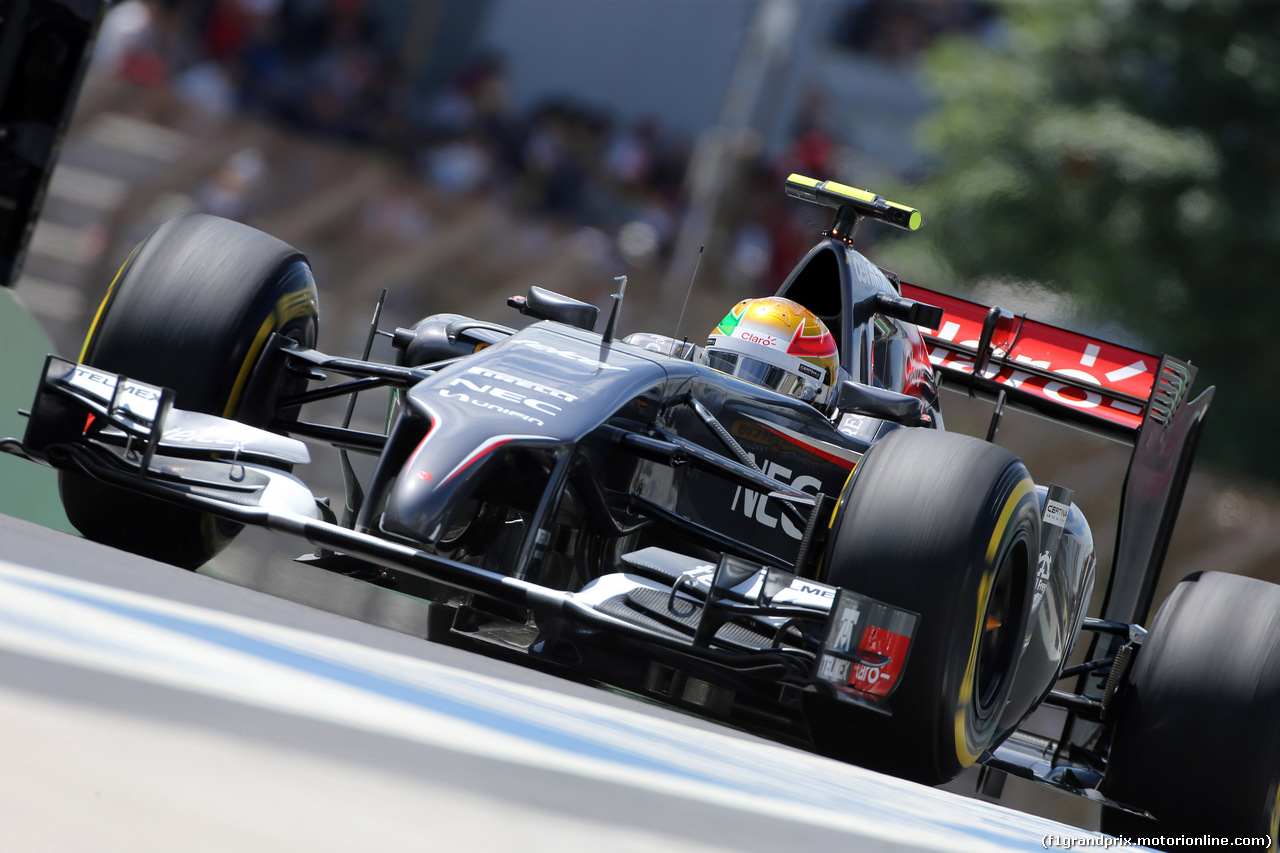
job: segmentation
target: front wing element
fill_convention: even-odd
[[[82,440],[142,453],[147,464],[156,453],[180,456],[204,456],[215,453],[235,460],[255,460],[287,465],[309,463],[309,449],[300,441],[217,416],[174,408],[172,391],[55,356],[48,356],[29,419],[23,446],[29,452],[39,453],[52,444]],[[149,465],[139,462],[141,471],[145,474]]]
[[[168,439],[167,421],[180,410],[168,409],[164,389],[51,358],[31,415],[27,442],[5,439],[0,448],[59,468],[79,472],[118,487],[239,522],[299,536],[316,546],[360,561],[551,616],[728,670],[772,672],[771,678],[800,689],[821,690],[837,699],[887,712],[891,678],[901,675],[916,617],[776,568],[725,555],[717,565],[652,547],[625,555],[622,560],[648,577],[609,574],[577,592],[554,589],[336,524],[316,509],[315,498],[301,482],[285,472],[250,461],[219,458],[180,458],[155,450],[182,444]],[[242,433],[246,452],[256,431]],[[261,455],[265,445],[251,445]]]

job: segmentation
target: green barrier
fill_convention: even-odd
[[[52,342],[8,288],[0,288],[0,420],[0,437],[22,437],[27,421],[17,411],[31,406],[46,355],[55,351]],[[4,453],[0,453],[0,513],[69,532],[74,532],[63,511],[58,494],[56,471]]]

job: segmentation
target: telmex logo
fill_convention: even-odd
[[[82,381],[104,386],[104,390],[114,393],[118,385],[118,376],[93,370],[78,365],[68,380],[69,384],[76,387],[83,387],[89,391],[91,386],[83,386]],[[143,400],[152,401],[160,399],[161,393],[159,388],[128,380],[120,391],[122,395],[132,396]],[[94,387],[94,391],[100,390]]]
[[[72,381],[82,379],[106,385],[110,387],[114,387],[116,383],[116,378],[114,374],[109,374],[97,371],[84,365],[76,365],[72,372]]]

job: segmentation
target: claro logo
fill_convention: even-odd
[[[762,346],[771,347],[778,347],[780,342],[778,338],[771,336],[764,336],[747,331],[743,331],[741,335],[742,339]]]

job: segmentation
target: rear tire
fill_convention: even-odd
[[[811,727],[816,747],[831,756],[930,785],[947,781],[975,762],[998,736],[998,726],[1024,636],[1039,532],[1037,492],[1023,464],[1007,450],[966,436],[926,430],[894,430],[869,450],[844,488],[824,557],[824,581],[920,615],[899,685],[889,697],[891,717],[815,700],[811,705]]]
[[[1113,800],[1151,812],[1155,821],[1113,809],[1103,810],[1102,829],[1110,834],[1130,837],[1211,835],[1230,838],[1270,834],[1274,849],[1280,830],[1280,586],[1255,579],[1213,572],[1191,575],[1177,586],[1158,611],[1121,695],[1107,771],[1101,791]]]
[[[317,294],[305,256],[281,241],[246,225],[199,213],[166,222],[136,248],[111,285],[88,334],[81,360],[85,364],[175,390],[175,407],[235,419],[254,426],[267,427],[282,393],[282,376],[266,376],[259,357],[273,331],[314,347],[317,332]],[[189,569],[197,569],[230,542],[242,527],[213,516],[109,486],[86,476],[63,471],[58,480],[68,519],[89,539]]]

